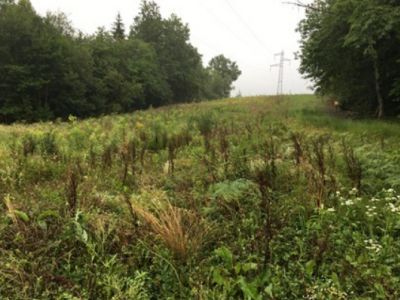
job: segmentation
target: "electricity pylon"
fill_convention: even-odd
[[[278,54],[275,54],[274,58],[275,60],[276,56],[280,56],[280,63],[278,64],[270,65],[270,68],[279,66],[279,74],[278,81],[277,94],[278,96],[283,95],[283,79],[284,63],[285,61],[289,61],[290,64],[291,60],[289,59],[285,59],[284,56],[284,52],[282,49],[282,52]]]

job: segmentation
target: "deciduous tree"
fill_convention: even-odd
[[[388,0],[379,1],[373,0],[354,1],[350,0],[316,0],[310,5],[306,5],[306,18],[299,25],[298,29],[302,36],[299,56],[301,60],[300,71],[308,78],[314,81],[316,90],[324,94],[333,95],[354,109],[382,117],[386,111],[393,114],[399,114],[398,105],[394,101],[400,97],[400,75],[399,68],[400,54],[399,50],[400,28],[400,1]]]
[[[215,94],[216,94],[220,97],[229,97],[230,93],[233,88],[233,83],[238,79],[241,74],[240,70],[236,63],[231,61],[231,60],[222,55],[220,55],[213,58],[209,63],[209,69],[212,80],[213,89]]]

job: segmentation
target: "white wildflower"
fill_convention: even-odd
[[[391,211],[394,212],[400,212],[400,207],[396,207],[394,204],[390,203],[388,203],[389,206]]]
[[[367,244],[366,249],[372,250],[376,252],[377,254],[383,247],[381,245],[374,240],[372,239],[367,239],[369,240],[364,240],[364,244],[365,243]]]
[[[359,191],[355,188],[354,188],[348,193],[351,195],[356,195],[358,192]]]

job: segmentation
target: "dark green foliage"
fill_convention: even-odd
[[[308,78],[312,79],[318,92],[335,97],[341,102],[343,108],[349,108],[380,117],[386,115],[398,115],[400,111],[397,101],[399,97],[399,80],[400,76],[399,67],[400,53],[398,49],[400,34],[400,2],[390,0],[381,1],[369,0],[356,1],[344,0],[315,0],[307,9],[307,17],[299,25],[298,29],[302,35],[300,56],[301,62],[300,71]]]
[[[40,16],[36,13],[29,0],[22,0],[18,2],[2,0],[0,4],[0,122],[7,123],[18,121],[31,122],[51,120],[58,118],[67,119],[70,115],[82,118],[104,114],[130,112],[136,109],[219,97],[218,93],[209,92],[210,82],[219,82],[202,66],[201,55],[189,42],[190,30],[175,14],[166,20],[161,17],[158,6],[153,2],[143,1],[138,15],[135,19],[128,38],[125,33],[125,27],[119,13],[110,32],[101,27],[93,36],[87,36],[74,30],[64,13],[49,13],[45,16]]]
[[[1,110],[0,121],[9,123],[17,120],[34,121],[52,119],[56,116],[65,118],[70,113],[76,113],[78,107],[81,115],[89,114],[91,109],[90,104],[85,96],[86,91],[87,73],[90,61],[83,49],[77,45],[79,41],[72,39],[74,32],[63,14],[54,15],[50,14],[42,18],[37,15],[28,1],[20,1],[18,5],[8,5],[0,10],[0,49],[0,104]]]
[[[190,33],[188,25],[182,23],[180,19],[174,15],[167,19],[162,18],[159,10],[159,6],[153,1],[142,1],[140,13],[135,19],[131,31],[131,37],[137,38],[147,42],[154,47],[164,76],[169,87],[172,102],[190,102],[200,97],[202,67],[201,57],[196,48],[191,45],[189,41]]]
[[[211,90],[216,94],[218,98],[225,98],[229,97],[230,93],[233,88],[232,83],[238,79],[241,73],[236,63],[230,60],[222,55],[220,55],[213,58],[209,63],[208,69],[210,73],[211,83]]]
[[[125,26],[122,21],[122,19],[120,13],[118,13],[116,19],[116,20],[113,25],[112,32],[114,38],[122,40],[125,39]]]
[[[131,39],[124,41],[115,42],[114,38],[107,32],[101,28],[91,40],[89,46],[91,51],[93,62],[94,92],[90,97],[96,105],[96,109],[98,113],[102,113],[125,112],[151,105],[151,101],[163,101],[165,96],[163,92],[165,88],[165,84],[160,74],[160,69],[156,61],[156,57],[154,51],[148,44],[136,39]]]

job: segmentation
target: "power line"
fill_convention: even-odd
[[[227,25],[223,22],[206,6],[199,0],[200,5],[210,14],[215,18],[224,26],[243,43],[248,46],[253,50],[255,50],[255,48],[245,41],[233,30]],[[230,4],[230,3],[225,0],[227,3],[237,16],[239,18],[252,34],[262,45],[268,52],[272,54],[272,53],[262,42],[255,34],[251,29],[244,21],[236,11]],[[217,53],[220,54],[224,53],[224,51],[221,51],[209,44],[196,37],[191,33],[191,37],[192,37],[200,42]],[[267,69],[259,68],[245,62],[236,60],[238,63],[246,65],[256,70],[267,72],[269,71]]]
[[[192,35],[191,35],[192,37],[209,48],[213,50],[214,50],[214,52],[218,54],[222,54],[224,52],[217,49],[209,44],[198,38]],[[254,69],[261,71],[268,72],[268,70],[256,67],[246,62],[236,60],[238,63],[246,65]]]
[[[244,44],[251,48],[253,50],[255,50],[255,48],[247,42],[240,36],[230,27],[225,23],[221,21],[221,18],[220,18],[213,13],[212,10],[211,10],[201,2],[201,0],[200,0],[198,1],[197,1],[201,6],[221,24],[233,35],[238,39]]]
[[[234,8],[228,1],[229,0],[224,0],[238,18],[244,25],[255,38],[266,50],[268,52],[271,54],[273,54],[258,37],[237,12]]]

